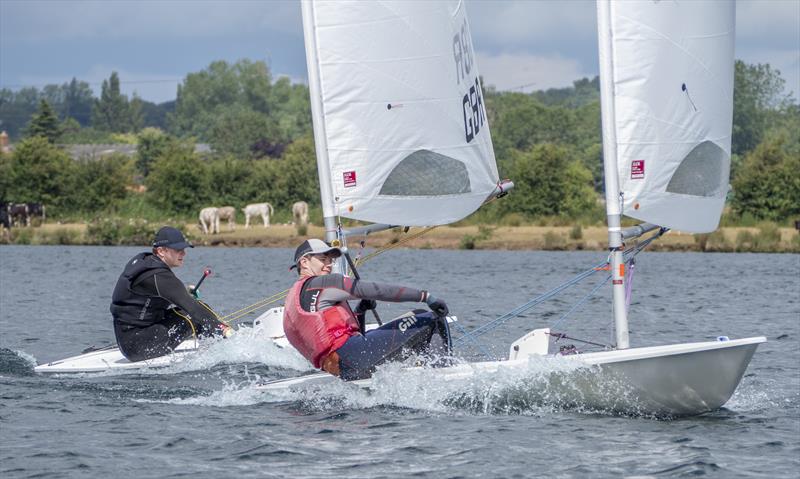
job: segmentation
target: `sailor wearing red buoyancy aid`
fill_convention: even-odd
[[[445,318],[448,312],[446,304],[425,291],[406,287],[369,282],[331,273],[333,260],[341,255],[341,250],[316,239],[308,239],[296,249],[292,268],[298,267],[300,276],[287,295],[283,320],[284,330],[290,343],[316,367],[347,380],[369,377],[376,366],[386,361],[401,358],[404,351],[421,352],[428,347],[434,332],[440,333],[443,343],[449,344]],[[366,310],[375,308],[377,300],[399,302],[426,302],[435,313],[418,310],[412,315],[405,316],[361,335],[359,324]],[[354,311],[346,301],[361,299]]]

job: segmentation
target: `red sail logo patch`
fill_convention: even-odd
[[[354,171],[347,171],[343,172],[343,177],[344,187],[355,187],[356,185],[356,172]]]
[[[631,164],[631,179],[643,179],[645,175],[645,164],[644,160],[633,160]]]

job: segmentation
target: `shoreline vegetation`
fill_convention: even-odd
[[[393,246],[412,249],[521,250],[571,251],[575,250],[602,251],[606,250],[607,232],[605,226],[545,226],[523,225],[518,226],[448,225],[434,228],[418,238],[408,239],[423,228],[411,228],[406,234],[401,228],[370,234],[366,239],[366,247],[372,249]],[[652,251],[743,252],[800,253],[800,233],[793,228],[779,227],[772,223],[765,223],[755,227],[722,227],[710,234],[691,234],[671,231],[647,248]],[[44,224],[37,227],[15,228],[0,237],[0,244],[45,245],[111,245],[148,246],[156,229],[162,225],[158,222],[107,220],[93,223]],[[309,225],[304,235],[299,235],[295,226],[287,224],[274,224],[267,228],[259,224],[247,229],[238,224],[234,231],[229,231],[227,225],[221,225],[220,234],[203,234],[198,225],[176,223],[196,246],[235,247],[270,247],[293,248],[301,241],[310,237],[324,238],[324,230],[321,226]],[[350,248],[357,249],[361,237],[351,239]]]

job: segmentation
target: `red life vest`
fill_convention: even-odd
[[[304,283],[313,277],[302,277],[293,285],[288,294],[285,305],[283,321],[284,331],[289,342],[307,359],[318,369],[325,357],[339,348],[352,336],[359,333],[359,326],[354,314],[346,301],[321,311],[311,312],[303,310],[300,304],[300,295]]]

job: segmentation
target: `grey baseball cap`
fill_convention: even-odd
[[[297,267],[300,259],[304,256],[311,254],[329,254],[334,257],[339,257],[342,253],[340,249],[329,245],[323,241],[318,239],[308,239],[299,246],[297,248],[294,255],[294,264],[288,269],[293,269]]]

